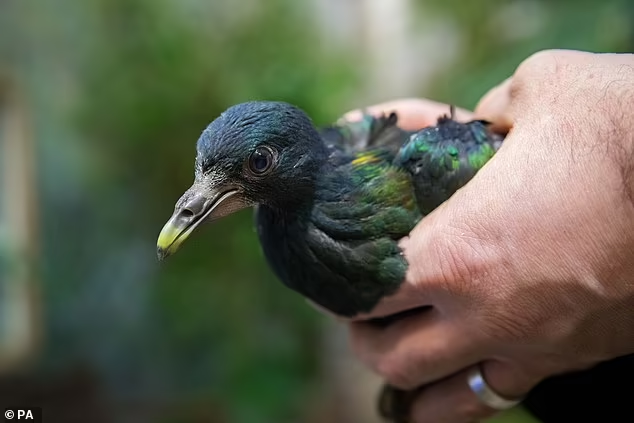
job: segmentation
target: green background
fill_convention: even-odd
[[[32,2],[5,0],[0,4],[0,68],[12,75],[22,89],[35,148],[39,229],[37,262],[33,265],[42,296],[44,341],[25,371],[0,377],[0,384],[14,389],[16,377],[26,395],[53,396],[71,386],[59,401],[81,402],[107,421],[279,423],[288,422],[346,421],[341,416],[317,417],[328,392],[323,343],[325,318],[308,308],[303,300],[277,282],[265,264],[253,230],[251,211],[243,211],[203,230],[169,261],[160,266],[155,257],[155,239],[179,195],[192,181],[195,141],[206,124],[231,104],[252,99],[285,100],[304,108],[319,125],[331,122],[361,102],[390,100],[390,92],[375,96],[367,81],[367,52],[354,46],[325,43],[305,1],[266,0],[250,13],[237,13],[238,2],[143,0],[115,0]],[[414,21],[450,21],[462,40],[461,54],[435,73],[425,88],[406,93],[472,108],[487,89],[505,79],[525,57],[543,48],[572,48],[596,51],[632,51],[634,7],[625,0],[583,1],[423,0],[413,3]],[[522,13],[500,18],[498,12],[516,3],[540,8],[537,29],[522,37],[501,37],[502,27],[522,24]],[[9,238],[0,238],[0,278],[6,284],[17,269]],[[520,422],[527,418],[515,410],[497,421]],[[12,299],[0,290],[0,308]],[[12,200],[1,195],[2,205]]]

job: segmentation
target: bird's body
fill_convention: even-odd
[[[290,211],[265,205],[258,206],[256,217],[257,229],[265,256],[276,274],[284,284],[338,315],[353,316],[360,312],[369,312],[381,298],[394,292],[403,280],[407,265],[398,245],[398,240],[407,235],[421,217],[414,201],[410,177],[406,172],[392,165],[389,156],[381,157],[379,153],[368,153],[364,155],[348,155],[336,158],[337,164],[327,161],[319,172],[313,196]]]
[[[343,124],[321,130],[321,140],[330,153],[319,170],[313,195],[306,198],[306,202],[290,210],[262,205],[256,211],[256,225],[265,256],[278,277],[284,284],[338,315],[351,317],[359,313],[370,312],[380,299],[394,293],[404,279],[407,265],[397,242],[407,235],[423,216],[445,200],[477,171],[493,153],[499,144],[496,138],[488,134],[484,122],[460,124],[447,117],[441,118],[437,127],[416,135],[397,129],[395,114],[389,117],[373,118],[367,115],[361,123]]]
[[[265,257],[276,275],[285,285],[336,314],[348,317],[371,311],[381,299],[395,292],[404,279],[408,267],[397,242],[409,233],[422,217],[448,198],[481,168],[500,145],[500,138],[488,132],[485,121],[459,123],[448,116],[439,118],[437,125],[412,133],[398,128],[396,115],[374,117],[367,115],[359,122],[338,124],[317,129],[302,111],[286,103],[274,102],[252,102],[234,106],[209,125],[199,139],[195,184],[181,199],[178,206],[187,214],[177,216],[190,230],[198,224],[206,211],[219,217],[246,206],[256,206],[256,226]],[[181,237],[183,230],[161,251],[167,251]],[[224,193],[233,198],[229,201],[217,201]],[[260,175],[254,165],[268,166]]]

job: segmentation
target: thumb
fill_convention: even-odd
[[[504,134],[509,132],[513,125],[514,119],[511,112],[512,94],[512,78],[508,78],[497,86],[488,91],[481,99],[477,105],[474,112],[476,118],[486,120],[492,123],[492,130],[497,133]]]

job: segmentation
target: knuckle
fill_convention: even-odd
[[[523,100],[528,101],[537,98],[543,99],[546,94],[550,98],[556,98],[562,93],[566,92],[566,84],[562,84],[571,74],[572,67],[568,57],[567,53],[561,50],[542,50],[530,56],[521,63],[514,74],[510,89],[511,98],[518,100]]]
[[[560,74],[565,68],[566,59],[567,55],[565,51],[554,49],[549,49],[536,52],[523,61],[516,70],[515,75],[519,80],[528,77],[529,80],[533,80],[537,77],[551,77]]]
[[[434,243],[439,260],[440,283],[444,284],[443,288],[447,291],[457,295],[469,293],[471,295],[477,294],[473,290],[482,285],[475,282],[492,277],[492,269],[499,255],[495,248],[495,242],[490,243],[483,240],[493,235],[482,236],[482,232],[489,232],[484,228],[474,228],[474,220],[468,225],[455,226],[455,224],[447,228],[448,232]]]
[[[449,242],[446,238],[442,243],[438,243],[439,252],[442,256],[440,269],[442,273],[442,280],[445,284],[445,288],[449,291],[456,293],[463,292],[470,279],[471,281],[473,271],[467,257],[468,252],[463,242]]]
[[[432,247],[431,253],[435,256],[433,261],[437,263],[436,270],[437,273],[434,278],[438,284],[445,286],[452,286],[458,281],[462,280],[468,277],[470,273],[470,268],[463,255],[464,247],[461,242],[456,242],[457,238],[453,232],[453,227],[446,227],[441,230],[435,232],[433,238],[429,240]]]
[[[391,385],[399,389],[408,390],[416,388],[417,384],[413,376],[412,372],[408,371],[408,367],[401,358],[392,354],[393,355],[387,355],[378,361],[375,366],[377,373],[381,376]]]

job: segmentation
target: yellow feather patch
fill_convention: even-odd
[[[371,152],[366,152],[364,153],[360,153],[357,158],[352,161],[353,166],[354,165],[361,165],[379,162],[380,160],[381,159]]]

